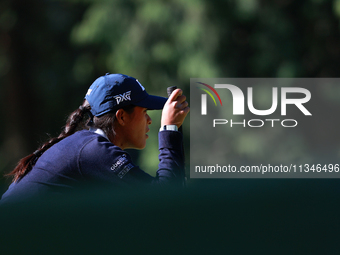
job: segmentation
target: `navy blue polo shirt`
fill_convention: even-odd
[[[111,142],[101,135],[87,130],[82,130],[62,140],[43,153],[30,172],[17,182],[11,184],[9,188],[2,196],[2,202],[9,201],[15,199],[26,199],[29,197],[38,197],[47,194],[58,194],[62,193],[92,184],[113,187],[123,187],[143,185],[182,185],[184,177],[184,160],[182,148],[182,142],[183,138],[181,132],[171,131],[163,131],[159,132],[159,166],[155,177],[150,176],[133,163],[129,154]]]

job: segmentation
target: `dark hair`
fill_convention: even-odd
[[[55,144],[67,137],[82,129],[83,129],[87,126],[91,126],[102,129],[108,137],[109,139],[115,136],[114,128],[115,116],[115,112],[110,112],[99,117],[93,117],[90,111],[91,108],[87,100],[84,100],[83,104],[76,110],[71,113],[68,118],[64,129],[59,136],[51,139],[39,147],[36,151],[20,160],[14,170],[5,175],[8,176],[13,176],[12,182],[16,182],[26,175],[33,167],[38,159],[44,152]],[[126,107],[122,108],[129,113],[133,112],[134,106],[131,105]],[[85,118],[85,117],[87,117],[87,122]]]
[[[104,131],[104,133],[105,133],[111,142],[115,135],[115,130],[114,132],[115,127],[114,126],[116,118],[115,112],[109,112],[99,117],[94,116],[93,119],[93,121],[91,121],[86,125],[91,126],[98,128]],[[126,111],[129,115],[130,114],[133,112],[135,106],[133,105],[129,105],[121,108]]]

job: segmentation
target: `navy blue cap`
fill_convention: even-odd
[[[138,80],[129,76],[121,74],[107,74],[98,78],[93,82],[88,91],[85,98],[89,103],[91,107],[91,113],[95,116],[100,116],[108,112],[117,110],[125,106],[134,105],[156,110],[158,109],[162,109],[168,98],[149,95]]]

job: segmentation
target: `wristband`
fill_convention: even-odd
[[[169,130],[172,131],[178,131],[178,127],[175,125],[165,125],[161,127],[159,131]]]

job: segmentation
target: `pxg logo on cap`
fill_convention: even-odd
[[[131,101],[131,96],[130,98],[131,91],[129,91],[127,92],[113,97],[116,99],[117,105],[126,100],[127,101]]]

